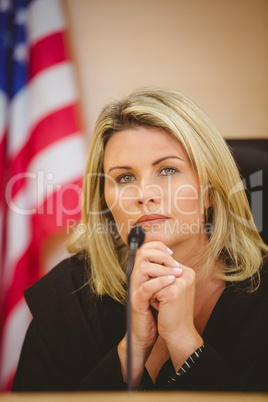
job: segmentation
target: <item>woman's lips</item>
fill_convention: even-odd
[[[150,226],[162,223],[163,222],[169,218],[165,216],[156,214],[152,214],[148,215],[145,215],[138,219],[138,220],[135,225],[143,226]]]

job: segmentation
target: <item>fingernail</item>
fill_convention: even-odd
[[[181,273],[182,271],[182,269],[180,268],[171,268],[175,271]]]
[[[174,279],[175,281],[175,276],[174,275],[170,275],[169,274],[168,279],[173,281]]]
[[[167,248],[168,254],[169,252],[172,256],[173,252],[170,248],[169,248]]]
[[[180,267],[180,263],[178,261],[174,260],[174,263],[178,266],[176,267]]]

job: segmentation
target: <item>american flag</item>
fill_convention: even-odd
[[[48,240],[66,230],[70,221],[72,226],[80,215],[81,182],[84,166],[84,153],[85,145],[78,116],[78,95],[76,90],[74,71],[66,50],[66,24],[60,0],[0,0],[0,153],[1,157],[0,172],[1,191],[0,208],[0,256],[1,260],[0,273],[0,306],[1,310],[0,345],[0,390],[5,391],[9,390],[14,376],[25,334],[31,317],[23,297],[23,291],[41,277],[45,273],[41,257],[44,246]]]

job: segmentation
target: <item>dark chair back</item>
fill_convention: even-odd
[[[244,183],[254,219],[260,234],[267,245],[268,243],[268,213],[267,209],[268,205],[268,139],[241,139],[237,140],[227,140],[226,142],[230,147],[238,166]]]

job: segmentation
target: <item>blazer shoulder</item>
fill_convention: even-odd
[[[90,272],[89,259],[83,254],[79,253],[62,261],[24,292],[25,298],[33,316],[38,315],[43,311],[47,313],[52,310],[58,309],[65,305],[66,307],[69,303],[73,304],[73,300],[79,298],[80,293],[87,293],[87,299],[90,300],[93,296],[92,292],[88,284]]]

